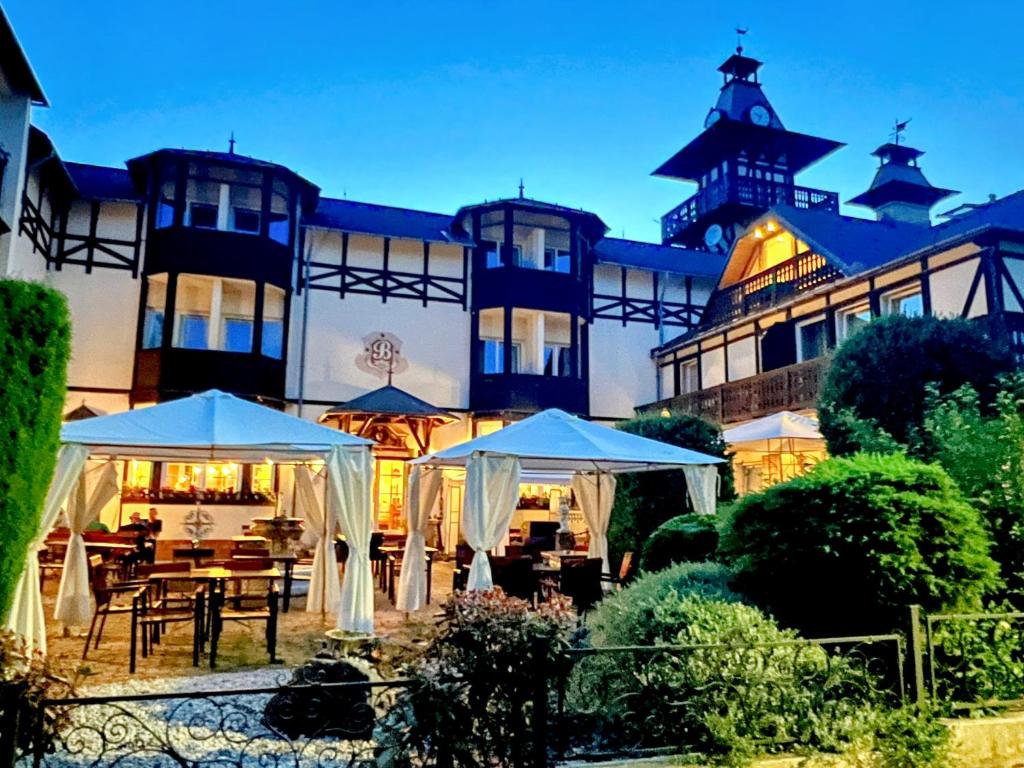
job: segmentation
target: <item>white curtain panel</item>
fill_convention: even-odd
[[[342,585],[336,627],[348,631],[374,633],[374,588],[369,556],[369,550],[373,521],[371,498],[373,475],[373,459],[368,447],[355,450],[335,446],[327,458],[327,506],[329,515],[335,514],[349,549],[344,579]]]
[[[312,570],[305,612],[312,613],[337,612],[341,591],[334,541],[337,519],[334,513],[334,505],[320,503],[315,489],[311,472],[306,466],[296,465],[294,471],[296,513],[308,523],[303,537],[312,540],[314,551]]]
[[[440,495],[443,476],[441,469],[414,466],[410,474],[405,508],[407,519],[407,538],[404,556],[402,561],[397,601],[397,608],[402,611],[415,611],[426,604],[425,537],[432,510],[436,508]]]
[[[55,618],[68,626],[88,625],[92,617],[92,597],[89,580],[88,559],[83,534],[87,526],[98,518],[99,514],[109,501],[118,494],[117,471],[114,461],[108,461],[98,468],[81,474],[77,486],[69,499],[67,507],[67,517],[70,534],[64,566],[56,603]],[[95,481],[91,494],[87,494],[88,482],[95,475]]]
[[[612,511],[616,486],[616,478],[609,473],[587,474],[577,473],[573,476],[571,484],[582,511],[590,536],[588,556],[592,558],[601,558],[603,563],[603,572],[609,574],[607,531]]]
[[[465,538],[474,551],[474,555],[467,581],[467,590],[486,590],[494,587],[487,551],[500,545],[507,533],[519,499],[520,461],[516,456],[493,456],[475,454],[467,461],[466,494],[462,518],[462,527]]]
[[[716,511],[716,502],[718,482],[718,473],[715,465],[689,465],[682,468],[687,482],[688,491],[695,513],[703,515],[714,515]]]
[[[55,525],[60,514],[82,472],[88,457],[88,450],[84,445],[63,445],[58,455],[55,471],[46,497],[36,534],[29,546],[24,567],[15,586],[13,601],[5,626],[25,641],[28,653],[35,651],[45,654],[47,649],[44,611],[40,586],[38,553],[43,548],[45,540]]]

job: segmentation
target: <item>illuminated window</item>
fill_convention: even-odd
[[[251,470],[251,490],[255,493],[259,493],[268,494],[273,492],[274,484],[274,466],[270,463],[252,465]]]
[[[474,423],[474,436],[478,437],[491,434],[503,428],[505,425],[503,421],[499,419],[493,419],[489,420],[476,420]]]
[[[209,491],[230,492],[240,490],[241,467],[237,464],[227,464],[217,463],[205,464],[177,463],[165,463],[162,488],[183,492],[204,490]]]
[[[236,464],[221,464],[207,464],[204,471],[205,479],[204,490],[210,491],[229,492],[240,490],[241,484],[241,477],[240,466]]]
[[[377,504],[377,517],[380,527],[393,530],[401,529],[403,525],[403,507],[405,491],[405,462],[400,460],[381,459],[376,462]]]
[[[127,487],[137,489],[146,489],[150,488],[152,479],[153,466],[152,462],[144,461],[132,460],[128,462],[127,478],[125,484]]]
[[[180,491],[201,490],[203,480],[203,465],[197,464],[173,463],[165,463],[164,468],[163,487],[171,490]]]

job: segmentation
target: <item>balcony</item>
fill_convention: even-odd
[[[559,408],[568,412],[586,414],[588,410],[588,392],[587,381],[581,378],[544,376],[528,374],[474,374],[471,380],[470,409],[474,411],[526,411],[531,412],[552,408]]]
[[[839,205],[837,193],[797,186],[787,183],[734,175],[730,173],[709,184],[662,217],[662,238],[665,243],[678,242],[681,235],[714,211],[729,205],[766,209],[776,205],[788,205],[804,209],[821,209],[837,213]]]
[[[788,366],[750,377],[694,392],[680,395],[644,406],[638,410],[656,413],[665,410],[693,415],[720,424],[728,424],[757,418],[783,410],[815,409],[830,359],[822,357],[813,360]]]
[[[842,276],[842,272],[816,253],[807,251],[738,283],[716,290],[703,313],[701,327],[709,328],[741,318],[751,313],[774,307],[801,292],[809,290]]]

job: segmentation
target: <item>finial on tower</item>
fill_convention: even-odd
[[[895,145],[899,146],[901,141],[902,136],[912,118],[909,118],[902,122],[897,119],[894,123],[894,128],[892,133],[890,134]]]
[[[519,193],[519,197],[520,199],[524,199],[524,185],[522,177],[521,176],[518,188]]]
[[[743,38],[749,33],[749,28],[745,28],[737,25],[735,29],[737,40],[736,52],[738,55],[742,55],[744,49],[742,44]]]
[[[235,146],[236,142],[233,130],[230,135],[229,142],[229,154],[235,154]]]

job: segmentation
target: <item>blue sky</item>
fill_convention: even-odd
[[[521,175],[529,196],[595,211],[616,235],[657,240],[656,218],[693,192],[688,184],[650,177],[649,172],[696,134],[721,85],[716,68],[735,46],[734,26],[748,26],[747,52],[767,63],[761,72],[766,93],[788,128],[841,140],[849,145],[799,177],[804,185],[839,190],[844,201],[868,186],[875,166],[868,153],[885,139],[895,118],[912,118],[907,140],[927,152],[921,164],[932,183],[964,191],[963,201],[1024,188],[1024,3],[1004,2],[863,1],[857,3],[673,2],[454,2],[270,2],[74,0],[4,0],[4,5],[53,106],[35,113],[66,159],[112,165],[163,146],[224,150],[234,129],[239,152],[286,164],[322,187],[325,195],[446,212],[483,199],[514,195]]]

